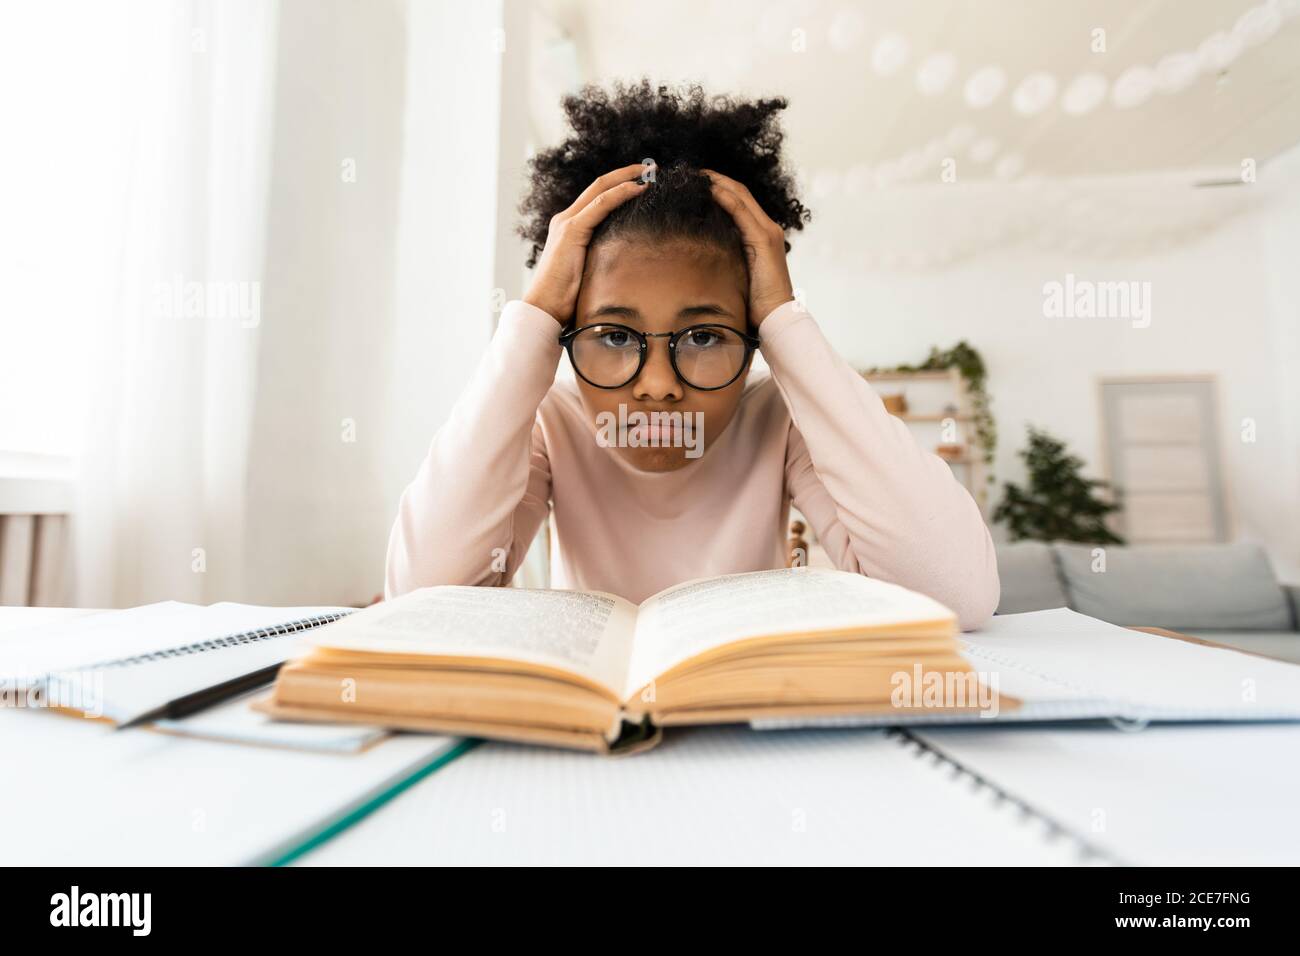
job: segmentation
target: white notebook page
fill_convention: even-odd
[[[1300,762],[1300,724],[1250,724],[1160,725],[1127,732],[1109,726],[995,729],[973,727],[912,730],[913,734],[1011,791],[1027,795],[1039,809],[1130,864],[1179,866],[1294,865],[1300,858]]]
[[[1113,625],[1066,608],[996,616],[982,630],[962,635],[963,654],[977,670],[997,672],[1001,691],[1025,700],[1097,698],[1122,703],[1131,716],[1170,717],[1195,714],[1233,718],[1300,717],[1300,666],[1225,649],[1214,648]]]
[[[1074,837],[901,738],[878,730],[824,731],[760,734],[734,726],[672,728],[658,748],[623,759],[494,742],[485,743],[394,799],[383,812],[369,817],[301,860],[304,865],[531,864],[689,865],[706,864],[991,864],[1058,865],[1110,863]]]
[[[174,736],[140,728],[118,731],[105,724],[52,711],[0,710],[0,753],[23,770],[21,784],[0,788],[0,805],[5,863],[28,866],[244,865],[266,861],[420,768],[457,743],[456,738],[432,735],[393,735],[356,754],[319,753]]]
[[[7,633],[0,642],[0,678],[38,677],[54,671],[87,668],[110,661],[156,652],[322,615],[352,610],[338,607],[266,607],[223,602],[205,606],[168,601],[121,610],[108,611]]]

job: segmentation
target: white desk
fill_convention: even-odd
[[[948,764],[910,739],[873,729],[754,732],[745,727],[669,728],[662,746],[645,754],[616,758],[487,742],[431,774],[297,862],[305,865],[483,863],[664,863],[1091,864],[1300,863],[1300,766],[1300,724],[1166,726],[1129,733],[1107,726],[917,729],[911,736],[954,761]],[[10,863],[231,863],[294,835],[296,818],[323,812],[345,794],[350,758],[320,756],[159,735],[143,729],[118,732],[93,722],[48,713],[0,712],[0,746],[25,783],[0,789],[0,842]],[[82,612],[0,608],[0,643],[8,630]],[[395,773],[418,758],[422,737],[404,734],[384,759]],[[303,784],[311,799],[300,805],[295,794]]]

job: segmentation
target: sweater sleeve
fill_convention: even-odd
[[[786,482],[794,505],[806,518],[837,568],[886,580],[930,596],[955,611],[961,630],[977,629],[991,617],[999,601],[1000,585],[992,537],[974,500],[941,457],[922,448],[906,425],[888,412],[873,387],[838,355],[806,308],[793,300],[776,308],[760,325],[761,349],[793,420],[787,447]]]
[[[494,336],[445,423],[439,428],[415,477],[402,494],[388,543],[384,597],[392,598],[418,588],[439,584],[504,586],[512,580],[549,508],[551,476],[548,457],[537,413],[553,382],[562,348],[557,342],[561,325],[545,311],[517,299],[505,304]]]

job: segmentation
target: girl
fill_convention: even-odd
[[[837,568],[888,580],[929,595],[955,611],[963,630],[984,624],[999,601],[999,581],[992,539],[973,499],[938,456],[923,449],[862,377],[834,352],[811,313],[795,298],[787,266],[785,233],[810,219],[781,164],[778,113],[788,101],[708,99],[697,85],[678,93],[643,81],[610,95],[590,86],[563,103],[575,136],[531,160],[531,192],[519,209],[530,217],[519,232],[533,243],[527,266],[536,269],[524,297],[505,304],[491,344],[402,498],[388,547],[385,596],[435,584],[509,585],[548,510],[552,516],[552,587],[613,592],[635,603],[672,584],[699,577],[784,567],[789,506],[804,514]],[[754,348],[761,348],[771,373],[749,374]],[[567,350],[576,379],[555,379],[560,356]]]

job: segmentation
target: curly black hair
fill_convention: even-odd
[[[529,191],[517,209],[525,218],[516,231],[533,245],[525,265],[534,268],[545,245],[551,218],[568,207],[598,176],[631,163],[653,161],[656,168],[651,187],[614,209],[597,228],[590,245],[616,236],[690,240],[733,251],[744,261],[739,231],[729,213],[713,200],[708,179],[699,169],[709,168],[744,183],[767,215],[785,230],[802,229],[812,213],[797,199],[793,176],[783,167],[778,113],[789,105],[784,97],[750,100],[722,95],[708,97],[698,84],[685,84],[677,90],[642,79],[628,86],[615,80],[613,96],[595,85],[585,85],[579,94],[566,96],[562,104],[573,133],[558,146],[540,152],[529,160]]]

